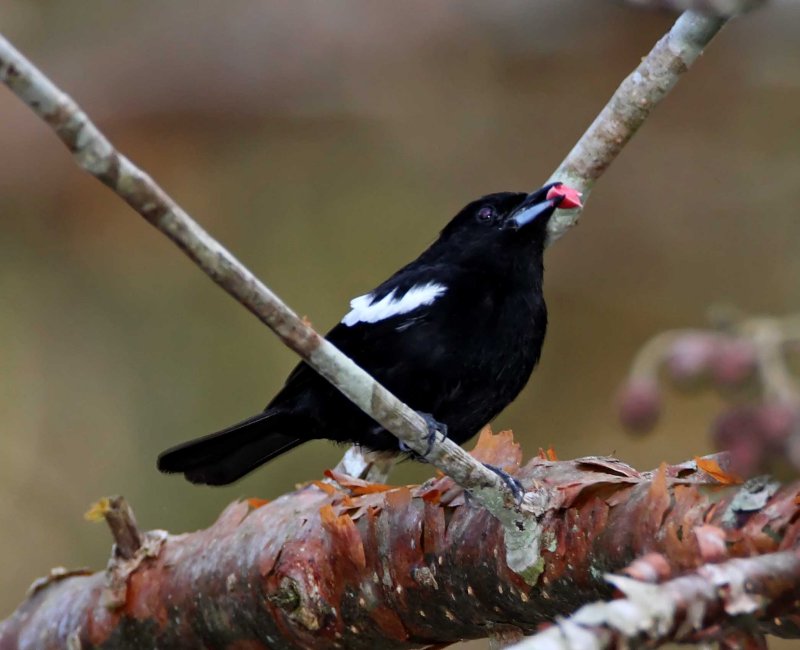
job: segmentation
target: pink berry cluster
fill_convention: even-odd
[[[657,424],[661,413],[664,384],[668,383],[684,393],[712,388],[724,399],[724,408],[711,425],[712,436],[718,448],[729,451],[735,471],[747,476],[768,469],[773,471],[786,460],[795,470],[800,469],[800,387],[791,365],[799,360],[797,319],[745,318],[722,331],[708,330],[681,330],[662,333],[645,344],[635,360],[629,377],[620,390],[618,402],[619,416],[623,425],[632,432],[647,433]]]

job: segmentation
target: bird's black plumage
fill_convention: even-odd
[[[447,224],[436,241],[417,258],[366,295],[352,301],[351,310],[326,337],[408,405],[446,425],[449,438],[462,444],[504,409],[521,391],[538,361],[547,326],[547,312],[542,290],[544,249],[547,222],[561,199],[546,199],[551,184],[531,194],[506,192],[488,195],[467,205]],[[399,440],[357,408],[305,363],[298,364],[264,412],[214,434],[169,449],[158,458],[160,471],[183,473],[191,482],[215,485],[229,484],[267,461],[313,438],[356,443],[373,450],[400,452]]]

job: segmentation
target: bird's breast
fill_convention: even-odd
[[[482,379],[490,381],[504,378],[510,374],[526,373],[525,381],[538,359],[546,330],[547,318],[546,308],[543,298],[534,291],[487,292],[471,303],[473,308],[463,311],[459,323],[453,323],[451,331],[457,332],[456,343],[451,352],[454,358],[454,363],[463,367],[463,371],[478,374]]]

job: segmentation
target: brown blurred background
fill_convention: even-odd
[[[324,331],[342,316],[351,297],[365,292],[419,252],[462,204],[488,191],[532,189],[545,180],[619,83],[670,24],[673,17],[595,0],[340,2],[140,2],[4,0],[2,31],[78,101],[123,151],[152,174],[181,204],[292,306]],[[227,489],[199,488],[155,472],[155,456],[165,447],[221,427],[261,409],[296,361],[274,336],[198,271],[159,234],[98,183],[79,172],[54,136],[5,89],[0,94],[0,466],[0,617],[11,611],[33,579],[57,565],[102,567],[108,554],[109,534],[81,519],[90,502],[103,495],[122,493],[133,503],[142,527],[181,531],[205,526],[234,497],[278,495],[335,463],[343,451],[326,442],[307,445]],[[708,306],[723,301],[753,312],[786,313],[800,305],[800,183],[800,4],[784,0],[734,22],[722,33],[596,187],[581,225],[548,252],[546,288],[552,323],[541,366],[525,393],[496,421],[496,428],[513,428],[528,455],[552,443],[561,457],[614,453],[643,469],[704,452],[715,399],[670,399],[666,419],[654,435],[638,440],[625,436],[614,417],[613,396],[633,354],[645,339],[663,328],[703,324]],[[430,469],[406,464],[394,475],[397,481],[425,478]]]

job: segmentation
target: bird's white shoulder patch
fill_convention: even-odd
[[[352,300],[350,304],[351,310],[342,320],[343,325],[352,326],[358,323],[375,323],[388,318],[410,312],[420,307],[431,304],[447,291],[447,287],[438,283],[430,282],[425,284],[413,286],[399,299],[395,297],[396,290],[392,291],[380,300],[375,303],[371,294],[362,295]]]

